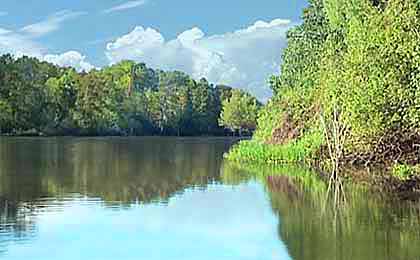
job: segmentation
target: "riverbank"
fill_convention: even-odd
[[[150,136],[159,137],[206,137],[231,138],[240,139],[238,140],[247,139],[251,139],[252,136],[251,133],[246,133],[239,135],[230,131],[222,130],[217,132],[209,133],[202,133],[183,135],[172,134],[170,133],[165,134],[154,132],[147,133],[141,134],[131,134],[126,131],[104,131],[100,133],[92,131],[82,131],[78,130],[70,131],[65,131],[53,132],[55,131],[46,132],[34,130],[25,131],[10,133],[0,133],[0,137],[60,137],[152,137]]]
[[[237,164],[244,168],[252,169],[258,167],[275,167],[283,165],[302,165],[309,168],[318,177],[328,183],[331,167],[331,161],[325,153],[325,149],[322,136],[318,134],[314,133],[301,139],[283,145],[269,144],[253,140],[247,140],[241,141],[232,147],[229,153],[225,154],[225,158],[229,161]],[[376,163],[372,165],[365,165],[347,160],[343,160],[340,165],[340,177],[348,184],[355,184],[364,186],[376,192],[380,193],[384,192],[401,200],[420,200],[420,165],[411,165],[395,162],[387,164],[381,163]]]
[[[300,163],[330,174],[334,180],[341,178],[353,183],[362,183],[373,189],[389,193],[403,200],[419,199],[420,181],[420,76],[419,34],[420,28],[420,6],[415,0],[397,1],[372,1],[340,2],[328,1],[310,1],[302,16],[302,23],[290,29],[287,35],[287,46],[283,51],[280,73],[269,78],[274,95],[259,114],[257,131],[252,141],[239,144],[226,156],[228,160],[243,163],[269,164]]]

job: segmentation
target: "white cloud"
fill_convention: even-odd
[[[277,19],[270,22],[258,21],[254,24],[246,28],[232,32],[219,35],[206,36],[202,30],[195,28],[182,32],[176,39],[166,40],[160,32],[154,29],[139,26],[129,33],[107,44],[105,54],[111,64],[127,59],[144,62],[152,67],[167,70],[181,70],[198,79],[204,77],[214,83],[230,85],[248,90],[262,100],[266,100],[271,94],[267,81],[271,74],[278,73],[282,48],[286,46],[286,32],[291,26],[290,21]],[[0,54],[11,53],[17,56],[28,55],[66,67],[70,66],[74,67],[79,71],[89,71],[95,67],[87,61],[85,56],[78,52],[72,51],[60,54],[51,54],[33,39],[37,34],[39,36],[57,29],[62,21],[82,14],[66,11],[51,15],[46,21],[37,24],[24,27],[23,31],[15,32],[0,27]]]
[[[22,35],[6,29],[0,28],[0,54],[9,53],[19,57],[24,55],[36,57],[41,58],[44,51],[43,47],[35,42],[34,42]]]
[[[96,67],[86,61],[86,57],[76,51],[70,51],[60,54],[47,54],[47,50],[41,45],[36,42],[33,38],[34,37],[40,36],[58,29],[61,23],[67,20],[85,14],[81,12],[62,11],[49,16],[46,20],[39,23],[30,25],[25,27],[18,32],[14,32],[8,29],[0,28],[0,55],[9,53],[17,57],[23,56],[24,55],[38,58],[39,59],[45,61],[64,67],[73,67],[78,71],[89,71]]]
[[[78,17],[87,13],[83,12],[75,12],[67,10],[63,10],[55,13],[47,17],[45,20],[24,27],[20,30],[29,37],[36,38],[57,30],[59,29],[62,23],[70,19]]]
[[[0,28],[0,35],[5,34],[11,33],[11,31],[3,28]]]
[[[3,16],[9,15],[8,14],[8,12],[2,11],[0,11],[0,17]]]
[[[113,7],[105,10],[102,12],[106,13],[110,13],[118,11],[121,11],[134,8],[145,5],[148,2],[145,0],[138,0],[134,1],[129,1],[119,5]]]
[[[62,54],[55,55],[49,54],[44,56],[43,59],[44,60],[62,67],[72,67],[76,69],[78,71],[85,71],[87,72],[95,68],[93,65],[86,61],[86,57],[76,51],[69,51]]]
[[[13,55],[17,57],[26,56],[35,57],[41,60],[45,61],[64,67],[74,67],[78,71],[89,71],[95,68],[93,65],[86,61],[86,57],[76,51],[70,51],[60,54],[47,54],[47,50],[41,45],[25,36],[24,34],[20,34],[0,27],[0,55],[8,53]]]
[[[151,67],[168,70],[180,70],[190,74],[195,78],[205,77],[211,82],[236,86],[250,91],[263,100],[268,98],[271,93],[267,83],[269,76],[274,73],[278,73],[282,49],[286,46],[286,33],[291,25],[289,20],[276,19],[270,22],[258,21],[254,24],[246,28],[232,32],[220,35],[207,36],[198,28],[193,28],[182,33],[175,39],[166,41],[161,33],[154,29],[138,26],[131,32],[107,44],[106,54],[111,64],[126,59],[145,62]]]

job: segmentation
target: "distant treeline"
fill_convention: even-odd
[[[249,115],[250,120],[230,125],[227,120],[220,120],[224,104],[229,106],[232,95],[246,100],[245,104],[251,104],[256,108],[260,106],[259,102],[248,94],[227,86],[210,84],[206,79],[195,80],[180,71],[168,72],[148,68],[145,64],[126,61],[98,70],[78,73],[72,68],[64,68],[29,57],[16,58],[10,55],[2,55],[0,59],[0,134],[95,135],[222,135],[232,131],[255,128],[255,121],[257,109],[252,110],[253,115]],[[236,114],[245,114],[238,110]]]

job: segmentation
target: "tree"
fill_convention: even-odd
[[[217,117],[215,117],[208,112],[210,112],[209,108],[212,106],[211,99],[212,92],[209,84],[206,79],[202,78],[199,82],[195,82],[190,85],[191,89],[191,100],[193,109],[192,118],[192,122],[196,131],[201,132],[206,132],[210,130],[215,123],[217,126]]]
[[[47,115],[48,107],[46,100],[45,84],[48,78],[58,76],[61,71],[58,67],[45,62],[41,62],[35,58],[26,57],[26,56],[16,59],[10,55],[5,55],[0,57],[0,99],[5,107],[7,103],[7,116],[1,116],[4,118],[8,117],[7,124],[7,128],[12,131],[22,132],[34,129],[40,131],[47,123],[48,119]]]
[[[419,8],[415,0],[397,0],[387,1],[386,5],[380,5],[378,1],[360,0],[334,9],[344,9],[347,16],[335,19],[337,27],[346,32],[345,37],[345,47],[330,38],[321,75],[323,81],[323,106],[325,111],[331,111],[332,104],[336,103],[343,121],[351,131],[351,137],[350,150],[363,150],[372,151],[378,143],[393,143],[392,138],[398,136],[399,142],[404,143],[404,136],[417,136],[420,129],[420,100],[419,83],[420,67]],[[330,1],[331,7],[335,5],[334,1]]]
[[[5,101],[0,99],[0,134],[4,132],[8,132],[12,128],[13,120],[13,110],[11,106]]]
[[[223,101],[223,108],[222,112],[220,116],[219,124],[234,131],[239,131],[241,136],[243,130],[253,131],[256,127],[257,118],[259,107],[261,106],[256,99],[247,93],[246,93],[236,89],[232,91],[232,95],[230,99]]]
[[[117,88],[115,82],[111,81],[108,76],[102,74],[96,71],[92,71],[81,78],[77,93],[78,93],[76,100],[76,108],[74,114],[74,120],[80,128],[88,133],[103,133],[109,130],[113,130],[117,126],[119,110],[121,107],[122,97],[126,94],[121,88]]]
[[[125,61],[97,70],[79,73],[71,68],[61,68],[52,64],[28,57],[16,58],[10,55],[2,55],[0,59],[0,132],[5,133],[23,133],[27,132],[53,134],[122,134],[145,135],[155,134],[166,135],[188,135],[217,134],[223,131],[218,124],[218,119],[222,109],[222,101],[231,96],[231,88],[226,86],[214,86],[205,79],[197,81],[186,74],[178,71],[166,72],[149,68],[143,63],[136,63],[132,61]]]
[[[154,132],[154,128],[149,116],[146,105],[147,105],[146,94],[138,92],[134,92],[123,101],[119,123],[118,124],[121,129],[126,129],[128,135],[146,135]]]
[[[361,160],[372,161],[376,159],[389,161],[398,160],[406,155],[406,160],[411,163],[410,158],[417,157],[415,147],[420,138],[420,2],[415,0],[311,0],[303,16],[303,23],[288,31],[288,47],[284,50],[280,76],[271,78],[271,82],[275,95],[260,114],[257,135],[258,141],[269,142],[278,130],[289,128],[298,133],[293,139],[301,138],[308,134],[321,131],[328,134],[333,125],[339,125],[344,138],[337,138],[343,141],[343,154]]]
[[[51,128],[74,128],[75,126],[72,118],[75,107],[76,100],[77,96],[77,88],[80,84],[80,77],[78,73],[73,69],[68,69],[61,77],[55,78],[50,78],[46,83],[46,97],[49,110],[48,113],[49,118],[48,123]]]

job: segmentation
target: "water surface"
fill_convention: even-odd
[[[310,259],[314,260],[337,259],[420,259],[419,206],[394,204],[363,191],[351,191],[347,208],[340,213],[323,210],[325,185],[305,170],[296,168],[242,170],[240,166],[223,163],[223,153],[229,149],[234,140],[211,138],[53,138],[49,139],[1,138],[0,143],[0,259],[87,259],[91,260],[124,259],[214,259],[218,260],[253,259]],[[268,177],[281,172],[281,177]]]

